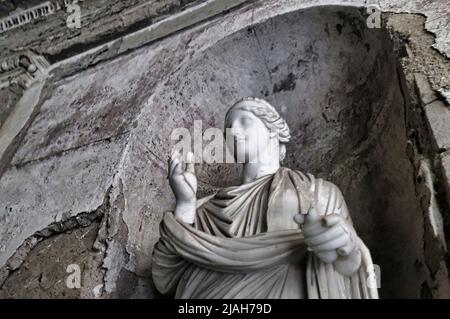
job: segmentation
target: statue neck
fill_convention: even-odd
[[[271,175],[276,173],[280,167],[279,161],[268,163],[248,163],[244,164],[243,171],[242,180],[242,184],[246,184],[251,182],[263,176],[267,175]]]

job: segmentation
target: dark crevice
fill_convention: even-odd
[[[428,159],[431,165],[432,174],[434,175],[433,184],[435,194],[434,194],[439,211],[442,216],[444,225],[444,234],[450,233],[450,205],[448,200],[450,197],[445,185],[447,181],[445,176],[443,176],[443,171],[441,165],[440,154],[447,151],[444,149],[436,149],[435,143],[429,143],[429,141],[434,141],[435,138],[428,124],[428,120],[423,107],[423,102],[420,97],[420,93],[415,89],[411,89],[417,100],[418,105],[410,106],[411,114],[408,118],[411,122],[406,122],[409,133],[409,139],[413,141],[417,154],[416,159],[420,157]],[[447,252],[443,252],[443,257],[448,270],[450,267],[450,256]],[[400,73],[405,84],[401,85],[402,93],[408,88],[403,73]],[[425,263],[431,278],[434,278],[434,273],[425,259]],[[424,239],[423,237],[424,252],[428,249],[426,246],[425,233],[426,229],[424,228]],[[450,240],[446,234],[445,241],[448,248],[450,244]],[[425,213],[424,213],[424,227],[426,226]],[[414,112],[413,108],[418,111]]]
[[[433,180],[433,186],[436,193],[430,195],[436,198],[438,208],[444,220],[444,235],[450,231],[449,218],[446,212],[449,212],[449,207],[447,199],[450,197],[450,194],[447,194],[443,185],[446,181],[439,166],[440,161],[436,157],[435,146],[430,146],[429,142],[435,139],[427,123],[427,119],[421,101],[420,94],[415,86],[407,81],[401,64],[399,63],[397,69],[398,78],[400,90],[404,103],[404,118],[407,135],[408,140],[413,143],[414,153],[410,159],[412,164],[415,184],[422,182],[416,178],[419,174],[418,170],[420,169],[416,163],[420,160],[428,159],[431,166],[431,172],[435,178]],[[424,257],[424,263],[431,280],[435,280],[436,273],[430,265],[430,261],[427,260],[427,250],[433,251],[433,247],[428,247],[426,243],[430,243],[427,239],[427,235],[431,230],[427,228],[428,223],[427,216],[427,212],[423,210],[423,230],[422,241]],[[422,298],[433,298],[433,294],[427,282],[423,282],[421,294]],[[448,269],[450,266],[448,254],[442,250],[442,257],[446,263]],[[397,38],[397,46],[404,46],[404,39]],[[414,95],[416,103],[412,103],[410,95],[405,92],[409,92]],[[444,239],[448,245],[448,240]]]

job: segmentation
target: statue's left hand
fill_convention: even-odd
[[[310,250],[314,252],[320,260],[326,263],[333,263],[338,261],[342,256],[347,265],[349,257],[353,257],[355,251],[360,251],[356,249],[358,245],[358,238],[352,226],[343,218],[336,214],[324,216],[320,216],[314,208],[311,208],[306,216],[296,215],[294,220],[302,226],[302,230],[305,238],[305,242]],[[355,259],[354,264],[359,262]]]

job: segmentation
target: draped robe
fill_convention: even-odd
[[[341,192],[335,185],[313,176],[285,168],[280,168],[275,174],[264,176],[248,184],[223,189],[213,195],[198,201],[195,221],[193,225],[187,224],[175,218],[171,211],[165,214],[160,226],[160,238],[153,251],[152,277],[156,288],[163,294],[175,293],[175,298],[196,298],[201,299],[218,298],[278,298],[309,299],[374,298],[378,297],[377,290],[369,280],[374,278],[373,267],[370,254],[363,242],[358,237],[358,244],[362,257],[361,265],[358,271],[350,276],[344,276],[335,270],[333,264],[324,263],[307,249],[301,229],[293,220],[293,216],[299,213],[306,214],[313,205],[321,215],[339,214],[351,224],[350,216]]]

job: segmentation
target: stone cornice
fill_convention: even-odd
[[[83,1],[84,0],[52,0],[50,1],[46,1],[32,7],[25,9],[19,8],[12,12],[7,16],[0,19],[0,34],[22,26],[31,22],[34,20],[48,16],[55,13],[63,8],[65,8],[71,4]]]
[[[7,87],[14,83],[23,88],[28,88],[32,84],[34,80],[45,74],[47,69],[50,67],[50,63],[42,56],[36,54],[30,50],[26,50],[4,60],[0,62],[0,88]]]

